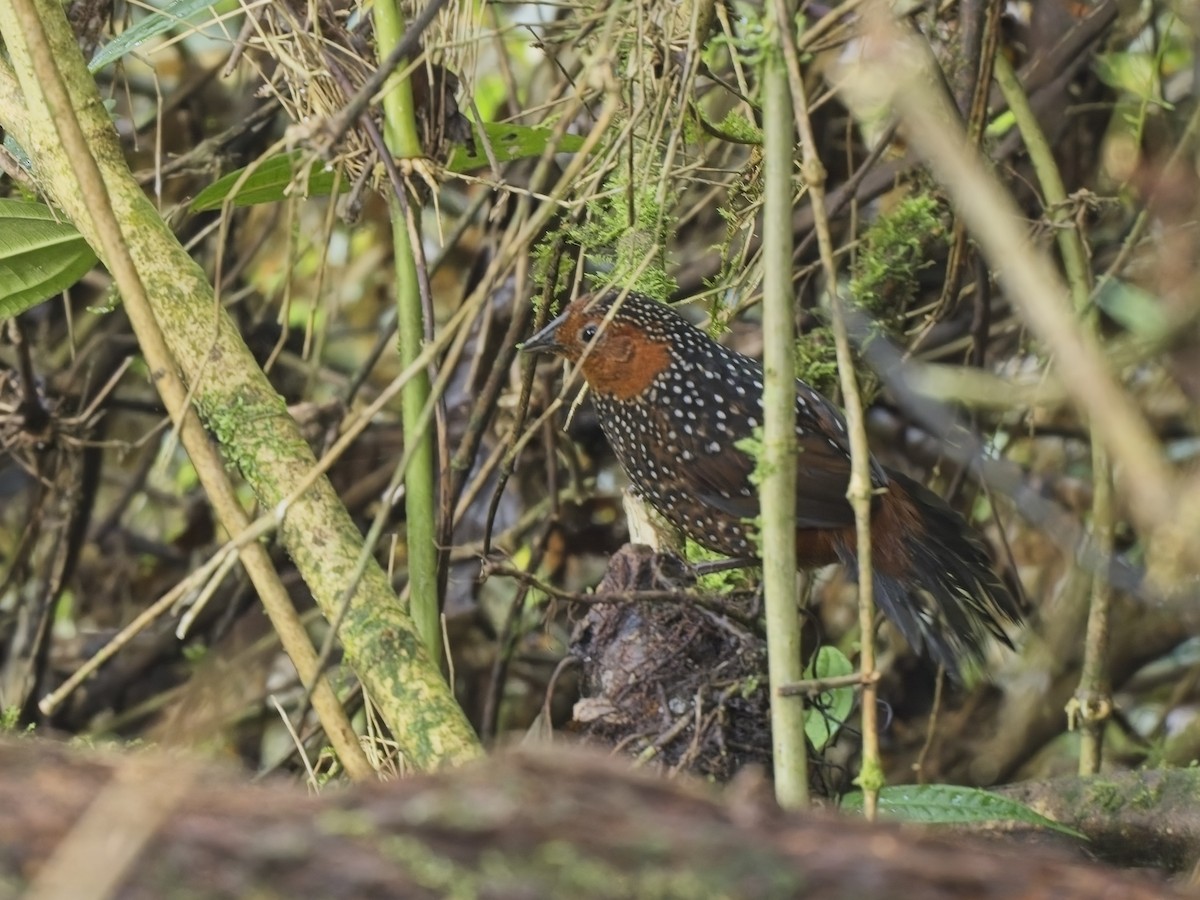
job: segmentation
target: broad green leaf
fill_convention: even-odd
[[[546,149],[554,134],[551,128],[494,123],[484,123],[482,127],[497,162],[502,163],[517,159],[540,156]],[[470,154],[464,146],[455,148],[447,167],[450,172],[465,172],[485,167],[490,164],[476,125],[475,130],[476,153]],[[584,137],[565,133],[558,141],[554,152],[574,153],[584,145]]]
[[[249,206],[282,200],[289,195],[288,189],[302,176],[307,165],[308,175],[301,191],[302,196],[328,196],[333,190],[336,173],[328,169],[318,161],[308,167],[304,153],[298,151],[268,158],[260,163],[239,187],[233,201],[235,206]],[[193,200],[189,208],[194,212],[219,209],[241,179],[245,169],[240,169],[224,176],[204,189]],[[347,179],[341,178],[343,189],[349,190]]]
[[[0,320],[14,316],[61,292],[75,283],[95,265],[97,256],[71,223],[60,218],[56,220],[53,211],[43,204],[0,199]]]
[[[927,824],[969,824],[987,822],[1013,822],[1039,826],[1084,840],[1086,836],[1068,827],[1043,816],[1024,804],[980,789],[949,785],[886,786],[879,795],[879,812],[884,817]],[[857,811],[862,809],[862,793],[852,793],[843,798],[842,809]]]
[[[147,40],[178,26],[186,25],[188,19],[202,10],[215,6],[219,10],[230,9],[234,6],[229,2],[214,3],[214,0],[176,0],[161,9],[151,13],[103,47],[95,54],[88,67],[90,71],[96,72],[126,55]],[[220,14],[214,10],[214,15]]]
[[[260,163],[238,190],[233,202],[237,206],[247,206],[282,200],[288,195],[287,191],[302,175],[306,160],[305,154],[299,151],[272,157]],[[553,134],[550,129],[486,123],[484,129],[497,160],[501,163],[528,156],[539,156],[546,148]],[[228,174],[202,190],[190,204],[191,211],[206,211],[220,208],[246,170],[242,169]],[[335,182],[335,173],[318,162],[311,166],[302,192],[305,197],[327,196],[332,192]],[[488,165],[481,137],[476,130],[476,155],[461,147],[455,148],[448,169],[454,172],[464,172]],[[564,135],[556,148],[559,152],[574,152],[583,145],[583,138],[575,135]],[[348,179],[342,178],[342,190],[349,190]]]
[[[808,741],[818,753],[822,751],[834,738],[849,715],[854,704],[855,688],[847,686],[820,693],[811,701],[805,715],[805,730]],[[848,658],[833,646],[822,646],[806,668],[805,677],[809,679],[825,679],[850,675],[855,669]]]

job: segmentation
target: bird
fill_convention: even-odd
[[[614,289],[584,294],[569,302],[559,315],[521,345],[524,352],[553,354],[577,365],[590,391],[601,428],[629,480],[632,490],[690,538],[713,552],[736,559],[756,558],[755,524],[761,508],[753,477],[756,462],[743,443],[762,423],[763,368],[759,361],[723,346],[664,303],[639,293]],[[1021,624],[1020,606],[992,567],[984,540],[937,494],[903,473],[883,467],[872,455],[869,466],[874,493],[871,514],[873,586],[878,605],[911,646],[958,678],[964,661],[979,663],[992,639],[1012,648],[1008,627]],[[813,569],[839,563],[857,573],[857,538],[853,508],[846,497],[852,463],[845,417],[831,401],[798,378],[795,385],[796,489],[796,548],[798,568]]]

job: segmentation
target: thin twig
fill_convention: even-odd
[[[870,673],[860,671],[843,676],[813,679],[808,679],[793,683],[780,686],[776,691],[780,694],[786,696],[813,696],[831,690],[844,687],[854,687],[872,685],[879,681],[881,674],[880,670],[875,670]]]

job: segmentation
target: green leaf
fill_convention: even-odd
[[[247,206],[279,201],[290,195],[287,190],[303,177],[308,157],[301,151],[269,157],[257,165],[253,172],[239,188],[233,201],[235,206]],[[553,134],[550,129],[487,123],[483,127],[498,162],[539,155],[544,152]],[[245,169],[240,169],[226,175],[201,191],[192,201],[190,209],[195,212],[219,209],[231,194]],[[335,185],[335,172],[316,161],[308,170],[307,179],[303,181],[303,197],[328,196]],[[448,169],[454,172],[463,172],[488,165],[488,160],[482,153],[482,141],[476,129],[477,154],[472,155],[463,147],[457,147],[452,155]],[[583,146],[583,138],[575,135],[564,135],[556,148],[558,152],[573,152]],[[341,182],[343,192],[351,187],[344,177]]]
[[[1097,54],[1094,63],[1094,69],[1098,77],[1108,86],[1128,92],[1136,97],[1151,100],[1157,97],[1159,80],[1158,72],[1159,60],[1150,54],[1141,52],[1114,52]]]
[[[55,215],[49,207],[37,203],[0,199],[0,320],[14,316],[61,292],[75,283],[97,263],[97,256],[72,224]]]
[[[849,715],[854,703],[855,689],[849,685],[820,693],[811,701],[805,716],[805,730],[807,739],[817,752],[821,751],[833,740]],[[806,668],[805,675],[807,679],[825,679],[849,675],[855,670],[849,659],[836,648],[831,646],[822,646]]]
[[[540,156],[552,141],[554,133],[550,128],[525,126],[512,124],[484,123],[482,127],[497,162],[502,163],[517,159]],[[474,126],[476,153],[470,154],[465,147],[456,147],[446,168],[452,172],[460,173],[489,166],[489,160],[484,150],[484,144],[479,134],[478,126]],[[584,137],[565,133],[559,138],[554,152],[571,153],[583,148]]]
[[[94,73],[121,58],[149,39],[178,26],[187,24],[187,20],[200,11],[215,6],[221,9],[233,8],[229,2],[215,3],[211,0],[176,0],[160,10],[154,12],[121,34],[98,51],[88,65],[89,70]],[[214,17],[220,14],[214,9]]]
[[[949,785],[886,786],[879,794],[879,812],[884,817],[927,824],[971,824],[985,822],[1014,822],[1042,827],[1087,841],[1085,835],[1040,814],[1022,803],[980,789]],[[862,793],[852,793],[843,798],[842,808],[853,811],[862,810]]]
[[[1135,336],[1151,340],[1165,336],[1172,326],[1157,297],[1134,285],[1113,277],[1104,283],[1095,296],[1095,303],[1105,313]]]
[[[242,169],[229,173],[204,189],[193,200],[189,208],[194,212],[219,209],[237,187],[237,192],[233,200],[235,206],[247,206],[278,201],[289,197],[289,186],[294,192],[296,181],[302,177],[307,166],[307,178],[303,183],[303,196],[327,196],[333,191],[336,173],[317,161],[308,166],[304,153],[298,151],[268,158],[257,165],[249,176],[238,186],[239,181],[246,170]],[[348,190],[350,186],[345,178],[340,180],[344,190]]]

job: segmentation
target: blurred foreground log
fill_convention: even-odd
[[[1163,884],[1028,847],[1012,847],[819,815],[784,815],[748,790],[721,801],[696,788],[631,773],[614,761],[568,750],[501,755],[466,767],[388,784],[328,790],[315,798],[291,785],[250,785],[233,774],[153,753],[119,756],[76,752],[34,739],[0,744],[0,896],[48,896],[148,898],[183,893],[190,897],[521,897],[752,897],[1057,898],[1146,898],[1180,896]]]
[[[1117,865],[1158,868],[1171,871],[1189,871],[1200,863],[1200,770],[1191,766],[1184,768],[1148,769],[1098,774],[1090,777],[1067,776],[1044,781],[1025,781],[992,789],[1088,836],[1087,851]]]
[[[917,898],[1160,898],[1180,895],[1161,884],[1036,850],[867,824],[826,815],[786,816],[747,791],[721,802],[699,789],[634,774],[613,761],[568,750],[503,755],[450,772],[311,796],[291,785],[249,785],[234,774],[157,754],[119,755],[87,754],[26,738],[0,745],[0,896],[116,896],[145,899],[179,891],[189,896],[350,896],[376,898],[456,895],[513,898],[656,896],[736,896],[740,898],[866,896]]]

